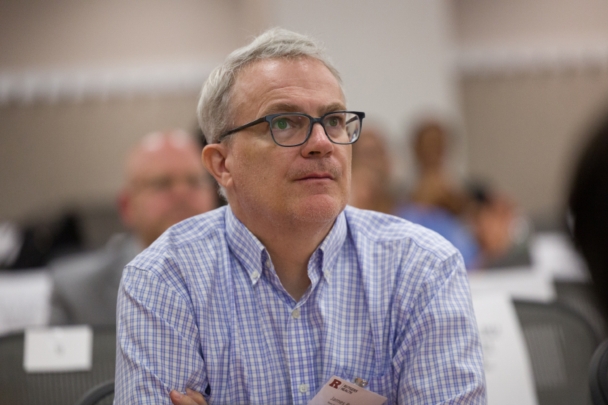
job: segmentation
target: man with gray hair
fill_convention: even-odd
[[[345,206],[350,192],[351,145],[359,138],[364,113],[347,110],[340,78],[317,44],[305,36],[274,28],[232,54],[205,81],[198,108],[199,121],[209,144],[203,149],[203,163],[221,186],[229,205],[175,225],[125,268],[118,301],[116,404],[313,404],[329,391],[338,403],[342,395],[370,395],[387,404],[485,404],[485,387],[480,344],[462,257],[456,249],[438,235],[398,218]]]

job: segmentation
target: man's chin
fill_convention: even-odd
[[[327,195],[316,195],[303,199],[300,203],[297,210],[298,221],[312,223],[327,223],[329,220],[333,222],[344,208],[346,204],[346,202],[334,197]]]

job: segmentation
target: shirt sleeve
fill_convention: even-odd
[[[173,389],[184,392],[186,387],[203,393],[207,387],[207,378],[204,361],[199,350],[199,333],[192,310],[184,294],[151,272],[127,266],[124,272],[119,291],[117,313],[117,342],[115,392],[115,405],[154,404],[172,404],[168,393]]]
[[[456,253],[431,272],[421,287],[413,308],[410,308],[409,328],[397,349],[396,359],[400,371],[398,383],[397,404],[419,404],[486,404],[486,391],[480,338],[473,310],[467,276],[461,255]]]

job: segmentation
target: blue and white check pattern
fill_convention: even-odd
[[[297,303],[282,287],[269,256],[263,245],[245,228],[227,206],[182,222],[169,230],[125,268],[118,299],[118,336],[115,404],[171,404],[168,394],[172,388],[184,392],[186,387],[204,393],[209,404],[306,404],[333,374],[350,380],[359,377],[369,382],[368,389],[386,396],[389,404],[485,404],[485,385],[480,344],[462,257],[448,242],[430,231],[395,217],[347,207],[338,217],[332,230],[310,259],[307,271],[312,285]]]

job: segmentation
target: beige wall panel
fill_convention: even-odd
[[[0,1],[0,67],[4,70],[32,69],[53,67],[90,66],[98,67],[159,62],[164,63],[176,61],[221,60],[229,51],[242,44],[250,34],[249,30],[258,30],[254,24],[242,25],[241,2],[236,0],[183,0],[178,2],[162,0],[131,1],[117,0],[91,1],[65,0],[46,1],[38,0]]]
[[[608,3],[604,0],[484,0],[455,0],[454,5],[454,24],[457,44],[462,47],[498,47],[513,48],[546,47],[557,48],[575,45],[604,45],[608,37],[608,25],[605,20],[608,15]]]
[[[76,104],[34,105],[24,107],[6,106],[0,108],[0,189],[2,193],[0,200],[0,219],[20,217],[34,212],[42,213],[59,209],[71,204],[112,202],[121,184],[124,157],[132,145],[146,133],[160,129],[180,127],[190,131],[196,126],[195,107],[197,100],[197,94],[157,98],[140,98]]]
[[[132,144],[149,131],[177,127],[193,131],[198,90],[203,81],[193,87],[190,70],[184,87],[169,74],[178,77],[184,66],[208,69],[218,63],[231,51],[268,26],[273,17],[267,0],[182,0],[178,1],[158,0],[135,1],[129,0],[82,1],[76,0],[24,0],[20,1],[0,1],[0,90],[15,87],[19,96],[2,101],[0,108],[0,220],[48,213],[65,208],[71,204],[112,203],[121,183],[123,158]],[[56,92],[46,91],[48,83],[32,83],[39,87],[36,97],[28,97],[28,85],[22,82],[23,76],[45,81],[55,71],[66,88]],[[161,74],[156,82],[149,72]],[[58,94],[63,97],[39,97],[48,94]],[[99,77],[99,85],[91,80]],[[82,75],[89,81],[81,83]],[[143,74],[143,79],[131,75]]]
[[[568,72],[557,74],[542,73],[508,77],[467,78],[461,79],[461,93],[464,119],[467,130],[469,169],[471,176],[488,180],[495,186],[513,196],[525,211],[533,215],[543,216],[558,213],[562,206],[570,175],[572,162],[585,138],[585,129],[603,108],[608,97],[608,72]]]

